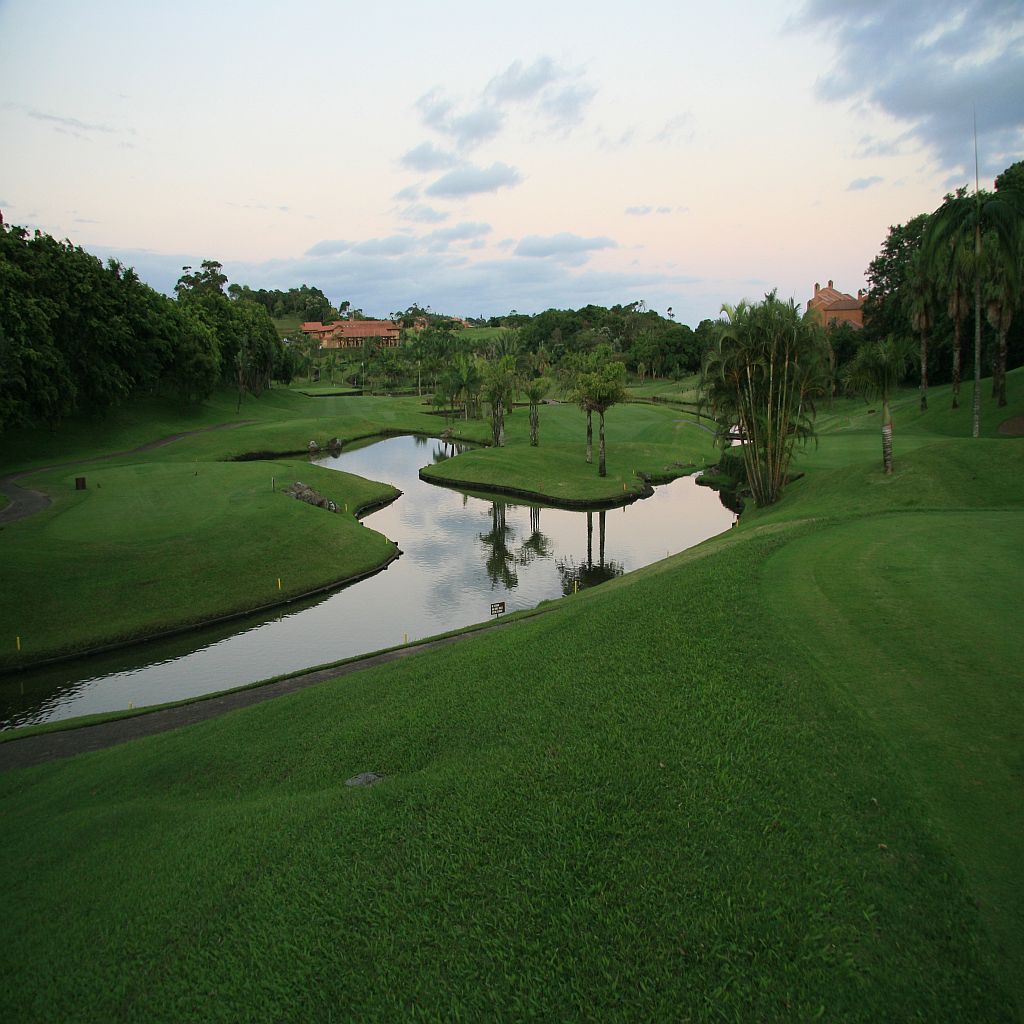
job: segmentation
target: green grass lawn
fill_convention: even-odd
[[[237,398],[225,393],[174,422],[169,404],[153,400],[116,412],[104,437],[93,421],[72,421],[56,434],[23,432],[5,440],[0,464],[6,472],[59,461],[73,463],[67,468],[36,473],[22,483],[48,493],[54,503],[45,513],[0,528],[0,556],[5,566],[5,585],[0,591],[0,667],[10,667],[162,632],[291,597],[360,574],[391,559],[393,546],[347,517],[333,516],[270,492],[273,476],[284,485],[300,478],[353,511],[387,490],[295,461],[225,462],[242,454],[303,452],[311,439],[324,447],[333,436],[347,441],[387,433],[425,432],[479,440],[489,436],[489,422],[435,417],[417,398],[312,397],[281,388],[237,405]],[[561,404],[542,409],[542,448],[529,448],[527,409],[508,415],[508,449],[467,453],[431,470],[470,488],[509,486],[554,500],[619,501],[642,490],[641,472],[665,480],[714,459],[709,435],[666,408],[624,405],[608,413],[609,476],[602,478],[585,461],[585,419],[576,406]],[[94,456],[125,451],[158,437],[201,430],[162,448],[98,463],[85,461]],[[74,480],[85,474],[88,490],[75,492]]]
[[[89,420],[72,421],[59,431],[5,435],[0,471],[8,472],[55,462],[71,462],[69,468],[37,472],[20,483],[47,492],[54,504],[41,514],[0,527],[0,558],[4,567],[4,585],[0,590],[0,667],[10,667],[158,633],[283,600],[364,573],[391,560],[395,545],[355,521],[354,511],[393,492],[391,488],[287,458],[254,462],[225,461],[247,452],[304,452],[310,439],[325,447],[331,437],[350,439],[390,432],[441,432],[445,421],[426,413],[416,399],[312,398],[278,388],[237,408],[234,397],[224,394],[174,420],[170,404],[151,400],[115,412],[105,435]],[[282,495],[280,488],[301,479],[350,512],[335,516]],[[193,434],[165,447],[96,464],[90,457],[124,451],[162,436],[242,421],[242,426]],[[483,436],[484,424],[455,424],[457,435]],[[87,490],[75,491],[75,476],[86,476]]]
[[[986,416],[986,438],[975,442],[935,388],[928,415],[897,411],[896,474],[882,477],[877,417],[856,403],[835,403],[820,444],[776,508],[748,511],[739,529],[613,582],[553,604],[547,615],[170,734],[0,777],[0,873],[10,951],[0,970],[0,1012],[6,1020],[382,1020],[408,1019],[1020,1021],[1024,999],[1024,911],[1018,877],[1024,857],[1021,740],[1024,730],[1019,654],[1024,446],[993,436],[998,419],[1024,411],[1024,401]],[[662,421],[637,422],[638,444],[658,445]],[[387,776],[373,788],[346,788],[344,780],[366,770]],[[570,423],[550,416],[551,445],[572,444]],[[1010,375],[1011,394],[1024,390],[1021,372]]]
[[[585,462],[586,432],[584,415],[572,404],[543,405],[540,410],[540,446],[529,446],[528,409],[518,409],[506,419],[506,446],[501,449],[474,449],[423,471],[424,478],[449,481],[471,489],[508,488],[549,501],[615,502],[643,491],[642,473],[658,480],[670,479],[716,461],[711,435],[697,428],[691,418],[675,410],[645,405],[617,405],[606,414],[607,476],[598,476],[598,423],[595,415],[593,463]]]

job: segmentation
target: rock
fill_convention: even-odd
[[[306,503],[322,508],[331,512],[337,512],[337,505],[332,501],[302,482],[296,481],[285,489],[284,493]]]
[[[385,776],[372,772],[364,772],[350,778],[345,781],[345,785],[350,787],[374,785],[384,780]]]

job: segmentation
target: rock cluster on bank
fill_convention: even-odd
[[[299,500],[331,512],[337,512],[338,508],[335,502],[327,498],[306,484],[296,481],[285,489],[285,493]]]

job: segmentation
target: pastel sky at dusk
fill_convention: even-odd
[[[261,288],[310,284],[381,317],[416,302],[444,312],[475,316],[643,300],[691,325],[743,297],[756,298],[772,287],[804,304],[818,280],[855,293],[891,225],[935,208],[950,188],[973,181],[972,107],[976,109],[982,185],[1024,154],[1024,7],[1019,0],[713,3],[483,2],[147,2],[0,0],[0,206],[7,222],[40,229],[135,266],[146,282],[169,292],[184,265],[217,258],[231,280]]]

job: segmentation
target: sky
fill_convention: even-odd
[[[464,317],[643,301],[693,327],[728,304],[769,291],[805,304],[817,281],[856,293],[890,226],[937,207],[948,190],[974,180],[973,119],[976,115],[981,185],[1024,155],[1024,4],[1019,0],[804,0],[800,2],[533,0],[497,5],[464,0],[349,2],[0,0],[0,206],[6,222],[44,231],[135,267],[144,281],[170,294],[183,266],[215,258],[232,281],[264,289],[312,285],[377,317],[417,304]]]

